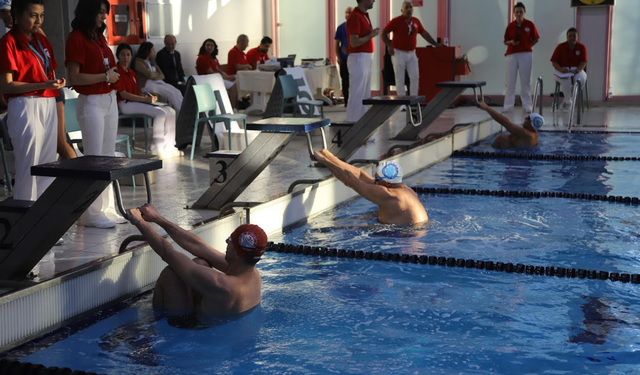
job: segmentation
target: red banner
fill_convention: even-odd
[[[424,1],[422,0],[413,0],[411,1],[413,6],[416,7],[423,7],[424,3],[423,5]]]

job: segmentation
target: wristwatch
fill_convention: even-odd
[[[105,75],[106,79],[105,82],[108,83],[110,82],[109,76],[107,71],[106,73],[105,71]]]

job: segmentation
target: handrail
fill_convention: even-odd
[[[125,219],[130,220],[123,205],[121,194],[120,185],[117,179],[113,181],[113,186],[116,204],[118,209],[120,213]],[[152,205],[152,196],[151,192],[150,181],[148,172],[145,172],[144,175],[145,184],[147,196],[147,203]],[[131,176],[132,180],[136,176]]]
[[[479,104],[480,102],[484,102],[484,96],[482,86],[477,87],[479,88],[473,87],[474,97],[476,101],[476,104]],[[478,94],[477,89],[478,91],[479,89],[479,97]]]
[[[301,179],[295,181],[289,186],[288,191],[289,194],[293,192],[294,188],[298,185],[307,184],[315,184],[324,181],[324,179]]]
[[[247,214],[247,223],[250,223],[250,208],[254,207],[262,203],[258,202],[231,202],[226,204],[220,209],[218,217],[219,219],[223,217],[226,212],[234,208],[244,208]]]
[[[127,251],[127,247],[131,242],[138,241],[145,242],[146,238],[142,235],[133,235],[128,237],[121,243],[121,244],[119,248],[118,254],[122,254]]]
[[[408,115],[410,119],[411,124],[415,127],[421,125],[423,120],[422,109],[422,107],[419,103],[417,104],[418,110],[419,121],[415,122],[413,115],[411,105],[407,105],[408,111]]]
[[[533,98],[533,102],[532,106],[534,110],[535,108],[536,103],[538,100],[538,95],[540,100],[539,107],[539,114],[543,116],[543,79],[540,75],[536,81]]]
[[[572,101],[569,120],[568,127],[567,131],[570,133],[573,125],[574,114],[578,97],[578,93],[580,92],[581,88],[581,81],[577,79],[573,88],[572,97]],[[577,121],[578,125],[581,121],[580,114],[580,108],[578,108]]]

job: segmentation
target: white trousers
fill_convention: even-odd
[[[558,77],[554,75],[553,77],[555,81],[561,83],[561,90],[564,95],[564,99],[563,103],[569,105],[573,104],[572,103],[573,83],[571,78],[567,78],[563,79]],[[584,85],[587,79],[587,75],[584,70],[574,76],[574,81],[580,81],[584,91]]]
[[[118,104],[119,112],[126,115],[141,114],[147,115],[153,117],[153,138],[151,146],[151,150],[155,152],[167,149],[173,149],[176,143],[175,138],[176,133],[175,129],[176,125],[176,113],[173,108],[166,106],[159,107],[144,103],[136,102],[123,101]]]
[[[14,147],[16,173],[15,174],[15,189],[13,197],[17,200],[37,200],[51,183],[53,178],[31,176],[31,166],[52,162],[56,161],[57,147],[57,130],[58,124],[55,98],[32,97],[19,97],[10,99],[8,103],[7,120],[8,132]]]
[[[406,96],[405,81],[405,72],[408,72],[410,83],[410,95],[418,95],[419,79],[419,74],[418,59],[415,51],[411,51],[409,52],[396,49],[394,55],[392,58],[395,74],[396,90],[399,96]]]
[[[164,97],[166,97],[169,103],[168,103],[178,114],[182,105],[183,98],[182,94],[178,89],[167,83],[163,81],[157,80],[148,80],[144,88],[142,88],[142,91],[147,91],[154,94]]]
[[[349,81],[350,86],[349,91],[349,99],[347,107],[347,121],[352,122],[358,121],[367,111],[367,107],[361,103],[362,101],[371,97],[371,84],[373,57],[373,53],[351,53],[347,61],[348,69],[350,74]]]
[[[515,102],[515,89],[518,72],[520,76],[521,95],[522,106],[526,111],[531,112],[532,108],[531,86],[530,82],[531,78],[532,64],[532,53],[529,52],[511,54],[506,56],[506,92],[504,102],[504,110],[507,111],[513,109]]]
[[[82,142],[85,155],[115,156],[115,145],[118,123],[118,111],[115,90],[110,93],[98,95],[79,95],[77,105],[76,115],[82,132]],[[83,216],[83,221],[92,221],[104,218],[105,212],[113,207],[113,189],[109,186],[87,210]]]

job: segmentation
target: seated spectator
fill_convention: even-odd
[[[237,39],[237,44],[230,50],[228,54],[227,65],[227,75],[234,75],[240,70],[251,70],[252,68],[248,61],[247,56],[244,52],[248,46],[249,42],[248,36],[241,34]]]
[[[268,53],[271,46],[273,42],[271,38],[265,36],[261,41],[259,46],[252,49],[248,51],[246,55],[248,63],[251,65],[252,69],[256,69],[258,64],[263,64],[270,59]]]
[[[184,97],[186,89],[186,84],[184,80],[185,76],[181,61],[181,56],[179,52],[175,50],[177,39],[172,35],[167,35],[164,39],[164,43],[165,47],[158,52],[156,56],[156,62],[165,76],[164,81],[169,84],[180,90]]]
[[[230,75],[222,71],[220,64],[217,58],[218,52],[218,47],[216,43],[213,39],[206,39],[200,49],[196,64],[196,68],[198,75],[202,75],[219,73],[222,77],[230,99],[233,108],[237,108],[237,101],[238,97],[237,90],[237,86],[234,82],[236,78],[235,75]]]
[[[578,42],[578,32],[576,28],[570,28],[566,34],[567,41],[559,44],[556,48],[550,60],[557,73],[573,73],[572,77],[561,78],[554,74],[554,81],[561,83],[561,90],[564,95],[564,100],[562,104],[562,109],[566,112],[571,107],[572,100],[573,85],[577,79],[584,85],[587,79],[587,75],[584,70],[587,63],[587,54],[586,47],[582,44]]]
[[[178,113],[182,105],[183,95],[179,90],[163,81],[165,77],[162,71],[155,61],[155,51],[152,43],[146,42],[141,44],[137,52],[134,64],[134,69],[138,74],[139,80],[139,84],[143,91],[153,93],[167,98],[171,106]]]
[[[121,114],[131,115],[138,114],[144,114],[153,117],[153,138],[150,151],[154,154],[159,155],[161,159],[166,159],[182,155],[183,153],[176,148],[175,133],[176,113],[173,108],[166,106],[157,106],[151,105],[157,101],[157,97],[150,94],[142,95],[138,82],[137,75],[129,66],[132,56],[132,50],[129,44],[123,43],[117,47],[118,68],[117,67],[120,78],[116,84],[118,107]]]

